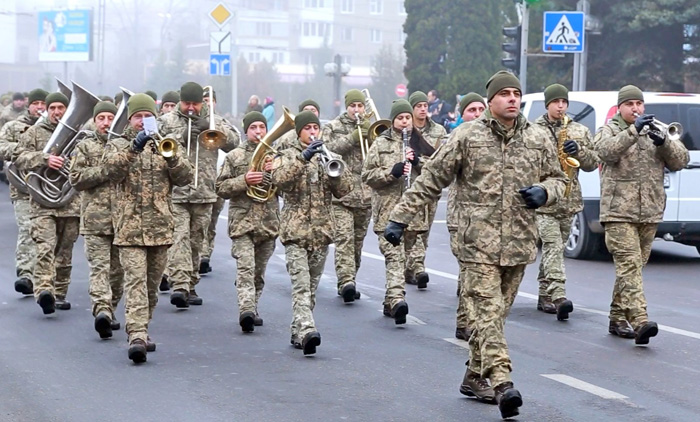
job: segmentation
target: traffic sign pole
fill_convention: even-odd
[[[522,94],[527,93],[527,52],[529,28],[529,7],[527,3],[523,3],[522,8],[521,37],[520,66],[519,76]]]
[[[572,89],[576,91],[586,91],[587,67],[587,59],[588,49],[586,45],[584,44],[582,53],[574,55],[573,84]],[[590,4],[588,0],[579,0],[577,4],[577,11],[583,11],[586,17],[590,14]],[[584,22],[584,28],[581,30],[585,31],[585,19]]]

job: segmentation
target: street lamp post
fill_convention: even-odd
[[[334,78],[334,112],[336,116],[340,114],[340,109],[341,85],[342,77],[347,75],[350,70],[350,65],[342,62],[342,58],[340,54],[336,54],[334,58],[334,62],[324,64],[324,71],[326,75]]]

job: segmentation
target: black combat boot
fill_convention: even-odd
[[[395,305],[391,310],[391,315],[394,319],[396,325],[405,324],[406,322],[406,316],[409,312],[409,308],[407,303],[402,300]]]
[[[569,313],[573,312],[574,309],[572,301],[565,298],[559,298],[553,302],[556,309],[557,320],[561,321],[568,320],[569,316]]]
[[[467,327],[457,327],[456,330],[455,334],[455,338],[463,340],[468,341],[471,335],[471,330]]]
[[[33,294],[33,285],[32,281],[27,278],[23,277],[15,281],[14,285],[15,291],[24,295],[29,295]]]
[[[149,335],[147,338],[146,344],[146,348],[147,352],[155,352],[156,350],[156,343],[152,341],[152,340]]]
[[[512,382],[505,382],[494,387],[495,399],[498,405],[502,419],[507,419],[519,415],[519,410],[517,409],[523,405],[522,397],[519,391],[515,389]]]
[[[168,280],[168,275],[163,274],[159,287],[159,290],[162,292],[166,292],[170,290],[170,286]]]
[[[240,314],[239,319],[239,323],[243,332],[246,333],[250,333],[254,331],[255,313],[251,311],[247,311]]]
[[[296,349],[302,349],[302,345],[298,338],[298,336],[294,334],[291,335],[290,344]]]
[[[556,306],[552,302],[550,296],[543,296],[541,295],[538,297],[537,310],[542,311],[549,314],[555,314],[557,311]]]
[[[55,312],[55,299],[52,293],[48,291],[41,291],[38,296],[37,302],[42,309],[44,314],[51,314]]]
[[[55,308],[61,310],[70,310],[71,308],[71,303],[67,301],[64,297],[59,297],[58,295],[55,299]]]
[[[391,309],[388,303],[384,303],[383,306],[383,315],[387,317],[391,317]]]
[[[356,293],[355,284],[353,283],[346,283],[341,289],[340,294],[343,298],[344,303],[354,302]]]
[[[128,351],[128,358],[136,364],[143,363],[147,361],[147,347],[145,342],[140,339],[136,339],[131,342]]]
[[[610,321],[609,326],[609,333],[616,335],[623,338],[630,339],[635,338],[636,334],[630,324],[625,320],[621,321]]]
[[[210,265],[210,258],[206,257],[202,257],[200,261],[199,274],[204,274],[208,273],[212,271],[212,267]]]
[[[405,276],[405,284],[414,285],[418,284],[417,283],[417,281],[413,273],[406,273]]]
[[[361,298],[361,294],[357,289],[355,292],[355,300],[359,300]]]
[[[656,322],[650,321],[638,326],[635,330],[635,344],[644,345],[649,343],[649,338],[656,336],[658,333],[658,326]]]
[[[416,282],[418,289],[426,289],[429,282],[429,275],[425,272],[419,272],[416,276]]]
[[[112,330],[115,331],[120,329],[120,323],[116,318],[112,318],[111,323],[110,325]]]
[[[321,335],[317,331],[313,331],[306,334],[303,339],[301,345],[304,355],[316,354],[316,349],[321,343]]]
[[[98,333],[101,339],[111,338],[113,334],[111,326],[111,318],[104,312],[99,312],[97,316],[95,317],[94,322],[94,328]]]
[[[470,397],[475,397],[479,400],[488,403],[495,403],[495,394],[493,388],[491,388],[487,379],[482,378],[480,374],[470,370],[467,364],[467,368],[462,383],[459,390],[461,394]]]
[[[203,304],[203,301],[201,297],[199,297],[194,289],[191,289],[189,293],[188,301],[190,305],[192,305],[199,306]]]
[[[256,312],[254,319],[254,326],[263,326],[263,322],[264,322],[262,318]]]
[[[188,300],[189,293],[185,290],[181,289],[177,289],[171,294],[170,299],[170,303],[178,308],[187,308],[191,305]]]

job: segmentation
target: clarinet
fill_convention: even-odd
[[[407,156],[407,149],[409,145],[409,139],[408,132],[407,128],[402,128],[402,150],[405,161],[408,164],[409,168],[408,174],[405,175],[405,188],[408,189],[411,187],[411,173],[412,169],[410,161],[408,161]]]

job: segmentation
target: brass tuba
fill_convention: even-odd
[[[76,193],[69,181],[70,156],[77,145],[89,132],[80,130],[80,127],[86,123],[92,115],[93,110],[99,99],[73,81],[72,95],[67,110],[42,151],[47,154],[58,155],[65,159],[64,166],[57,171],[46,166],[35,172],[28,173],[25,179],[32,199],[40,205],[47,208],[59,208],[67,204]]]
[[[120,87],[123,95],[123,99],[119,106],[116,114],[108,131],[108,140],[120,137],[128,124],[128,114],[127,103],[129,99],[134,93],[127,89],[122,87]]]
[[[246,192],[249,197],[255,201],[260,202],[265,202],[275,195],[276,189],[271,182],[271,174],[264,169],[265,162],[272,158],[271,156],[277,152],[272,146],[278,138],[294,128],[294,115],[292,115],[287,107],[283,107],[283,114],[265,136],[258,144],[252,156],[249,170],[256,172],[264,172],[263,182],[257,185],[248,186]]]
[[[568,139],[568,125],[571,120],[565,113],[562,118],[562,126],[557,140],[558,156],[562,170],[566,173],[568,180],[565,191],[564,196],[568,197],[570,193],[574,177],[575,177],[576,171],[580,166],[580,162],[576,159],[570,156],[563,151],[563,145]]]

